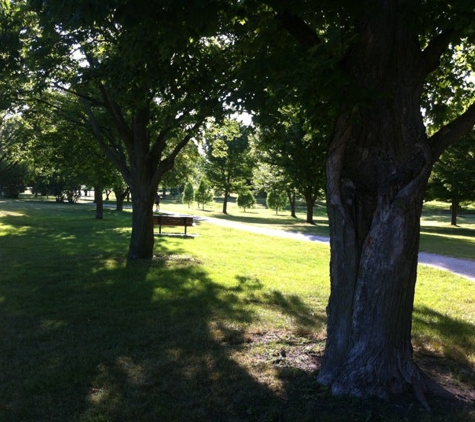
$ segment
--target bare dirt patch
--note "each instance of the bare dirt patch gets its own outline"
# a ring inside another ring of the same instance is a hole
[[[399,398],[393,403],[378,403],[348,398],[333,398],[325,387],[318,385],[316,378],[323,356],[325,339],[323,334],[317,335],[277,331],[246,333],[235,331],[222,336],[222,342],[235,351],[231,353],[239,364],[246,366],[248,371],[261,383],[265,384],[281,397],[284,408],[310,415],[316,413],[330,415],[335,411],[349,420],[361,414],[370,414],[374,416],[367,420],[425,420],[426,416],[431,420],[471,420],[475,420],[475,371],[462,363],[448,360],[442,357],[425,353],[415,355],[416,362],[429,376],[451,394],[451,398],[427,397],[434,413],[429,416],[415,398],[411,396]],[[456,417],[458,413],[464,414],[462,418]],[[427,414],[422,419],[420,414]],[[451,416],[445,419],[446,414]]]

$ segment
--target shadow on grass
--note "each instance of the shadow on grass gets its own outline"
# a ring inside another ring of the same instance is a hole
[[[280,291],[274,291],[269,293],[264,293],[264,303],[270,306],[276,307],[284,311],[286,315],[293,319],[297,324],[303,327],[314,327],[317,324],[322,327],[327,319],[322,315],[315,315],[311,308],[307,307],[300,298],[300,297],[296,295],[284,296]]]
[[[475,238],[475,228],[471,229],[472,228],[465,228],[454,226],[446,226],[448,227],[440,226],[422,226],[421,231],[422,233],[426,233],[430,235],[439,236],[454,236],[471,238]]]
[[[443,221],[450,225],[451,219],[451,210],[448,208],[444,210],[436,207],[430,208],[423,207],[422,218],[427,221],[435,221],[439,222]],[[469,224],[473,224],[475,221],[475,214],[473,211],[465,209],[457,214],[457,221]]]
[[[430,349],[436,349],[440,347],[442,354],[458,373],[465,375],[465,379],[471,386],[475,387],[475,369],[466,356],[472,355],[475,348],[475,329],[474,324],[461,320],[452,318],[427,307],[416,307],[414,311],[413,318],[415,326],[419,326],[417,331],[422,333],[423,337],[414,339],[419,349],[426,354],[431,354]]]
[[[422,226],[420,237],[421,249],[427,252],[453,256],[466,259],[475,259],[474,247],[475,229],[450,226],[445,227],[437,226]]]
[[[245,340],[243,330],[233,328],[251,323],[256,316],[242,297],[263,287],[254,280],[242,280],[239,291],[216,284],[202,265],[179,249],[167,250],[166,239],[158,239],[156,245],[157,257],[151,261],[127,262],[124,258],[128,239],[127,220],[108,211],[105,221],[90,220],[91,212],[53,209],[49,205],[37,215],[31,210],[20,216],[6,216],[1,223],[12,227],[11,233],[0,238],[0,250],[4,258],[18,264],[4,272],[0,285],[1,346],[0,389],[0,420],[19,421],[163,421],[278,420],[284,411],[281,394],[256,379],[231,357]],[[299,303],[279,296],[272,298],[273,305],[306,321],[305,308],[296,311]]]
[[[244,213],[238,214],[223,214],[217,213],[212,217],[223,219],[230,220],[242,223],[249,224],[265,224],[270,226],[277,225],[285,225],[283,224],[295,225],[297,221],[302,224],[306,224],[304,219],[296,219],[287,214],[282,213],[272,216],[278,218],[270,218],[261,214],[255,213],[251,211],[247,211]],[[327,224],[326,217],[322,217],[321,220],[322,224]],[[321,221],[316,217],[317,222]]]

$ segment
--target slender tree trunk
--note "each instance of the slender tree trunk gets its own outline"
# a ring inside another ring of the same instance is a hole
[[[313,219],[315,202],[316,202],[316,198],[313,194],[309,193],[305,195],[306,205],[306,222],[309,224],[315,224]]]
[[[156,174],[158,164],[158,160],[151,158],[149,133],[147,128],[148,122],[148,110],[144,110],[136,115],[132,126],[134,142],[129,145],[128,153],[130,164],[130,180],[128,181],[132,199],[132,231],[129,245],[128,260],[145,259],[152,259],[154,246],[154,231],[153,218],[154,204],[159,183],[161,178]]]
[[[116,191],[114,192],[116,197],[116,211],[123,211],[123,207],[126,196],[128,195],[129,190],[128,188],[123,191]]]
[[[94,201],[96,205],[96,219],[103,219],[104,202],[103,201],[103,191],[102,186],[95,186],[94,189]]]
[[[457,226],[457,220],[459,205],[459,201],[454,197],[451,202],[451,225],[456,226]]]
[[[227,207],[229,194],[229,190],[227,189],[225,189],[224,194],[223,205],[222,212],[223,214],[227,214]]]
[[[122,212],[123,210],[125,195],[123,196],[116,196],[116,211]]]
[[[312,204],[311,202],[307,202],[306,206],[307,206],[306,218],[306,222],[309,224],[315,224],[313,217],[313,213],[314,203]]]
[[[293,218],[297,218],[296,213],[296,196],[295,191],[289,190],[288,189],[287,194],[289,201],[291,213],[291,217]]]

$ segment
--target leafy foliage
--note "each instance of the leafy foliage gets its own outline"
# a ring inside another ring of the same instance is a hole
[[[7,110],[14,110],[18,105],[18,101],[19,97],[18,92],[22,90],[22,85],[25,80],[24,73],[24,65],[22,57],[22,53],[21,32],[25,24],[25,15],[21,12],[21,8],[17,2],[11,2],[7,0],[3,0],[0,4],[0,105],[0,112]]]
[[[256,200],[251,190],[249,189],[244,189],[240,191],[240,192],[237,199],[237,203],[240,208],[243,208],[244,212],[245,212],[247,208],[251,208],[255,206],[256,202]]]
[[[5,162],[0,162],[0,193],[6,198],[18,198],[20,193],[21,193],[25,190],[30,177],[30,172],[28,166],[24,163],[18,163],[12,166]]]
[[[87,116],[81,106],[73,95],[58,91],[44,91],[40,101],[32,101],[28,110],[23,113],[23,123],[28,126],[29,147],[31,158],[35,169],[34,174],[40,185],[36,187],[37,191],[46,191],[56,196],[57,200],[61,202],[66,199],[70,202],[78,201],[75,192],[79,191],[81,185],[95,186],[100,190],[105,187],[111,187],[117,184],[118,172],[100,148],[88,123]]]
[[[182,201],[183,199],[183,203],[187,204],[189,209],[190,208],[190,204],[195,200],[195,195],[194,188],[191,182],[187,182],[184,187],[183,196]]]
[[[286,191],[291,192],[296,192],[306,200],[308,212],[307,222],[312,223],[313,219],[312,211],[318,196],[322,193],[325,185],[325,157],[331,131],[328,125],[328,120],[318,128],[312,128],[309,121],[300,107],[289,105],[273,110],[266,110],[256,119],[261,130],[256,138],[256,148],[260,151],[259,155],[260,161],[280,169],[283,179],[287,181]]]
[[[210,184],[205,178],[202,178],[197,189],[195,193],[195,199],[199,206],[201,203],[203,209],[208,202],[212,201],[214,194]]]
[[[459,205],[465,201],[475,201],[475,137],[473,131],[469,136],[448,148],[446,152],[442,155],[440,159],[434,166],[433,172],[429,181],[428,198],[451,202],[452,212],[452,224],[456,226],[456,219]]]
[[[268,208],[273,209],[277,212],[275,213],[278,214],[279,210],[283,209],[288,202],[288,200],[287,195],[285,191],[271,190],[267,195],[266,201]]]
[[[249,140],[251,132],[250,128],[243,125],[236,120],[226,120],[222,123],[213,125],[205,132],[204,143],[204,148],[206,156],[205,172],[207,178],[214,188],[224,192],[223,213],[227,213],[226,206],[230,193],[239,191],[247,182],[252,176],[252,172],[254,161]]]
[[[160,185],[163,187],[176,187],[181,188],[188,182],[193,182],[201,177],[202,163],[204,160],[203,156],[200,154],[198,146],[196,142],[189,142],[182,150],[175,160],[173,168],[166,173],[161,180]]]

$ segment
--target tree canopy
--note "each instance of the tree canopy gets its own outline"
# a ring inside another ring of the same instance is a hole
[[[465,137],[459,142],[449,147],[442,155],[439,161],[435,163],[433,172],[429,181],[428,198],[446,201],[451,202],[451,225],[457,225],[457,217],[460,205],[464,202],[475,201],[475,143],[474,132]]]
[[[331,131],[328,125],[332,118],[321,119],[322,124],[317,128],[310,125],[303,111],[297,106],[288,105],[275,110],[267,110],[260,114],[256,119],[261,130],[256,142],[256,148],[261,151],[260,159],[268,164],[279,167],[291,184],[286,190],[294,190],[305,199],[307,206],[307,222],[313,224],[313,211],[318,195],[323,193],[325,182],[325,159],[326,149]],[[320,114],[324,117],[324,111]]]
[[[122,174],[132,192],[133,210],[132,233],[128,256],[132,259],[153,257],[153,226],[151,210],[159,182],[173,166],[178,154],[198,132],[207,117],[222,115],[223,102],[229,91],[233,66],[227,42],[220,40],[224,3],[218,2],[181,4],[161,1],[134,3],[128,1],[110,2],[71,1],[30,1],[31,8],[38,14],[38,26],[31,32],[30,63],[43,77],[41,83],[72,92],[79,98],[87,112],[97,140],[105,152]],[[102,110],[108,114],[107,118],[102,118]]]
[[[227,214],[227,204],[230,194],[238,191],[245,186],[252,176],[252,172],[254,163],[254,158],[251,151],[250,140],[251,132],[250,128],[242,124],[236,120],[226,120],[216,125],[211,125],[205,133],[203,148],[206,155],[205,172],[208,180],[214,188],[222,191],[224,196],[222,213]]]

